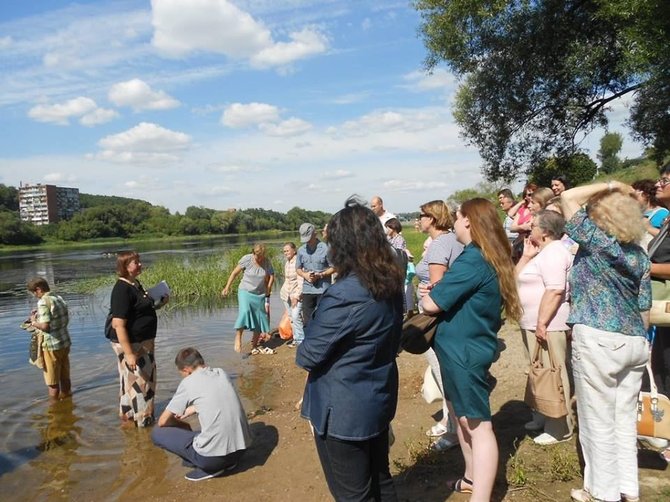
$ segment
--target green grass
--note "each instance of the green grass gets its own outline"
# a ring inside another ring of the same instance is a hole
[[[159,259],[144,271],[140,277],[140,281],[147,289],[164,279],[171,288],[170,308],[189,306],[209,306],[220,298],[220,294],[230,274],[241,257],[249,252],[249,246],[242,246],[223,253],[188,258],[180,257],[167,257]],[[102,287],[112,285],[117,278],[114,274],[106,275],[65,284],[60,287],[67,291],[91,294]],[[278,282],[283,274],[283,262],[277,248],[268,247],[267,252],[275,271],[275,281]],[[235,282],[230,296],[234,298],[241,276]]]

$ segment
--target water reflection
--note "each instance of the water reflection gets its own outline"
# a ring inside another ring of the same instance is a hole
[[[104,321],[108,308],[111,285],[93,295],[66,295],[70,311],[70,333],[72,341],[70,356],[73,397],[49,407],[46,388],[41,373],[27,362],[29,337],[18,326],[35,304],[25,291],[26,280],[39,273],[55,284],[76,277],[91,277],[113,271],[113,258],[104,258],[99,248],[72,251],[32,252],[9,255],[0,253],[0,333],[3,338],[3,356],[0,360],[0,461],[0,492],[21,500],[97,500],[141,493],[143,480],[157,486],[167,477],[180,476],[183,470],[152,444],[149,436],[150,430],[121,429],[118,418],[118,376],[114,354],[103,334]],[[175,391],[180,379],[174,365],[174,356],[179,349],[189,345],[197,347],[211,366],[222,367],[238,381],[245,410],[256,410],[264,395],[271,391],[264,375],[255,375],[250,359],[240,358],[232,349],[237,306],[214,301],[196,308],[160,310],[155,352],[158,367],[157,414],[161,412]],[[220,241],[182,243],[178,250],[136,246],[147,263],[169,253],[182,253],[186,257],[198,253],[219,252],[223,246],[240,244]],[[279,319],[283,309],[277,294],[271,298],[272,318]]]

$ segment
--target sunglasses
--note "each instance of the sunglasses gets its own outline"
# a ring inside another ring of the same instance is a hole
[[[420,216],[420,218],[430,218],[431,216],[425,213],[421,213]]]

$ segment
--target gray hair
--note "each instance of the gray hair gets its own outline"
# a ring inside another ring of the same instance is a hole
[[[563,216],[555,211],[547,210],[543,210],[535,215],[536,223],[542,231],[546,233],[554,240],[560,240],[565,231],[565,220]]]

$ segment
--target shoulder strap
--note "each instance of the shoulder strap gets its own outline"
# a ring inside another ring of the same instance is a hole
[[[651,259],[660,246],[667,236],[668,232],[670,228],[670,219],[668,219],[661,228],[659,234],[653,238],[649,244],[648,249],[648,255],[650,259]]]

